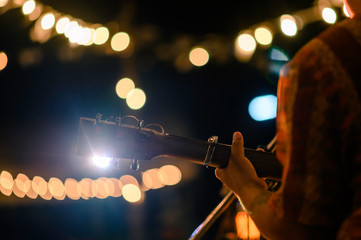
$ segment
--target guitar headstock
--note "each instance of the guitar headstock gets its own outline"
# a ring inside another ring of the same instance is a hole
[[[113,121],[113,118],[102,120],[102,115],[99,113],[95,119],[81,117],[80,120],[77,154],[78,156],[89,157],[108,158],[114,161],[119,161],[119,159],[129,159],[133,160],[133,164],[132,168],[137,168],[138,160],[149,160],[158,154],[159,147],[156,140],[160,137],[166,135],[162,126],[155,124],[144,125],[144,120],[139,120],[133,116],[116,117]],[[160,131],[152,128],[158,127]]]

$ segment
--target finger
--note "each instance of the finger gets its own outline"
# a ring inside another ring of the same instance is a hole
[[[243,148],[244,142],[243,137],[241,133],[237,131],[233,135],[233,140],[231,150],[231,155],[234,157],[239,158],[244,156],[244,146]]]

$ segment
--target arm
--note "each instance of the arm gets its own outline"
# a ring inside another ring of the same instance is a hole
[[[216,176],[227,186],[233,191],[240,200],[264,236],[272,240],[286,239],[288,240],[292,235],[292,239],[331,239],[326,237],[329,234],[333,232],[328,229],[312,227],[294,222],[286,221],[277,217],[273,212],[268,203],[271,193],[267,191],[266,184],[262,179],[258,178],[254,168],[247,158],[244,156],[243,139],[242,135],[238,131],[233,135],[233,140],[230,161],[228,167],[223,169],[216,169]]]

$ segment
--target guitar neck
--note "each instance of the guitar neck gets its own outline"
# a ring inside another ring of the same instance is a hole
[[[160,148],[158,154],[181,160],[189,161],[198,164],[204,165],[205,158],[207,154],[209,146],[209,143],[206,141],[191,139],[173,135],[166,135],[159,138]],[[282,175],[282,166],[274,154],[255,150],[247,148],[245,148],[245,155],[252,163],[259,177],[280,180]],[[227,166],[231,155],[231,145],[219,143],[214,145],[214,152],[210,161],[206,166],[215,167],[219,167],[223,168]]]

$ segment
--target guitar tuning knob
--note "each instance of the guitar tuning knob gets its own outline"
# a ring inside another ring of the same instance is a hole
[[[139,168],[139,161],[135,159],[133,159],[131,166],[130,164],[130,169],[134,170],[138,170]]]

